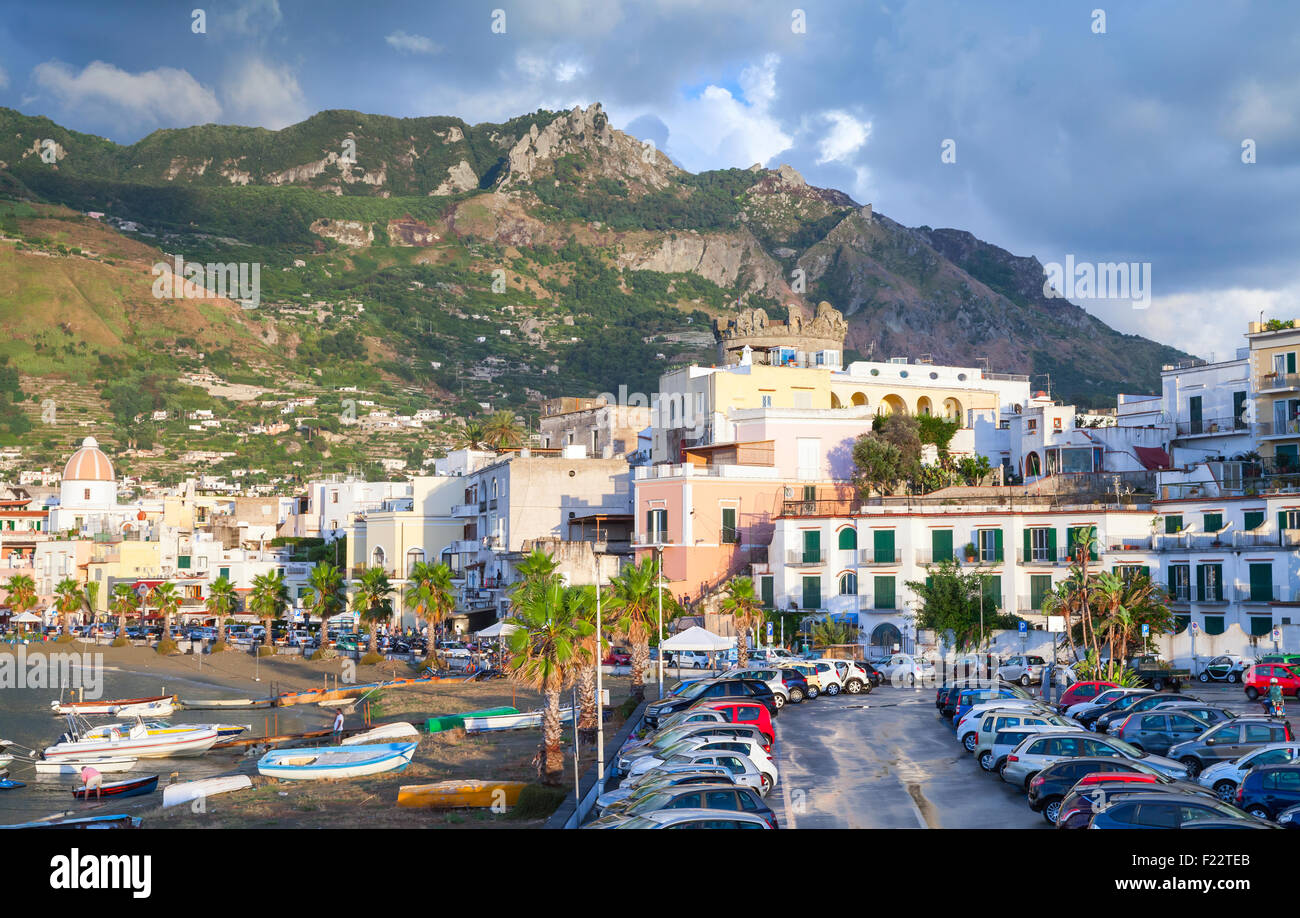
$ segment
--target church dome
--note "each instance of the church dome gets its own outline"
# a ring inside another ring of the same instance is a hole
[[[66,465],[63,476],[63,481],[114,481],[114,470],[108,458],[98,447],[97,441],[92,437],[86,437],[80,448],[74,453]]]

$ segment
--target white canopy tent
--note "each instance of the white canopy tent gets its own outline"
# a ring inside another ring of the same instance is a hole
[[[35,624],[40,623],[44,620],[39,616],[29,611],[11,617],[10,624]]]
[[[709,652],[725,651],[736,645],[736,638],[726,638],[713,633],[704,628],[698,626],[694,626],[663,641],[662,646],[665,651],[678,651],[687,650]]]
[[[506,637],[518,630],[519,626],[503,621],[499,621],[475,634],[481,638],[495,638]]]

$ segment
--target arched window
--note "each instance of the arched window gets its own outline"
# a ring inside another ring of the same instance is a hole
[[[840,530],[838,536],[838,548],[841,550],[857,550],[857,530],[853,527],[849,526]]]
[[[407,576],[410,577],[415,565],[425,561],[425,552],[421,549],[417,548],[413,548],[407,551],[406,560],[406,566]]]
[[[917,407],[917,416],[929,416],[932,412],[930,398],[923,396],[918,400]]]
[[[944,415],[947,420],[962,424],[962,415],[963,413],[961,403],[955,398],[947,398],[944,402]]]
[[[858,587],[858,579],[856,574],[851,572],[846,572],[839,577],[839,595],[856,595]]]
[[[868,405],[868,399],[865,393],[861,392],[855,392],[852,397],[852,404],[855,406],[860,406],[864,407]]]
[[[901,646],[901,635],[898,628],[891,624],[885,623],[876,627],[871,634],[871,645],[892,651],[895,646]]]
[[[372,565],[375,566],[383,567],[385,563],[386,557],[385,553],[382,547],[376,546],[372,553]]]
[[[1025,477],[1035,477],[1041,475],[1041,470],[1039,457],[1036,452],[1030,452],[1025,459],[1025,464],[1024,473]]]

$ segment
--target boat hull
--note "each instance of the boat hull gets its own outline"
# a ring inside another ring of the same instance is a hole
[[[458,781],[454,780],[421,785],[405,785],[399,789],[397,805],[403,807],[438,808],[514,806],[527,782],[505,781]]]
[[[543,712],[537,711],[512,715],[503,715],[479,717],[465,717],[464,728],[467,733],[489,732],[503,730],[524,729],[541,727]],[[560,710],[560,723],[567,723],[573,721],[573,709]]]
[[[415,743],[367,745],[294,749],[268,752],[258,762],[258,772],[264,776],[288,780],[317,780],[359,777],[404,769],[410,762],[416,747]]]
[[[65,761],[37,761],[34,766],[37,774],[79,775],[82,768],[89,765],[104,774],[130,772],[137,764],[137,758],[108,758],[102,759],[84,758]]]
[[[372,744],[385,742],[391,743],[414,737],[418,742],[419,732],[411,723],[397,722],[378,726],[359,734],[341,740],[341,745],[346,746]]]
[[[83,759],[88,756],[103,755],[114,757],[161,758],[196,756],[206,753],[219,739],[216,729],[196,730],[191,735],[131,736],[123,734],[117,742],[111,739],[99,740],[86,740],[57,744],[46,749],[43,756],[48,760]]]
[[[449,715],[429,718],[427,722],[427,729],[429,733],[443,732],[458,728],[464,728],[466,718],[520,714],[516,708],[508,706],[503,706]]]
[[[182,699],[178,702],[181,708],[188,710],[254,709],[271,707],[274,703],[274,699],[268,698],[260,699],[226,699],[188,700]]]
[[[72,713],[84,715],[103,714],[112,714],[114,708],[161,702],[172,702],[176,699],[174,695],[167,695],[142,698],[104,700],[88,702],[69,702],[51,701],[52,714],[63,715]]]
[[[157,789],[158,775],[126,781],[110,782],[102,785],[99,792],[99,797],[112,797],[121,798],[148,795]],[[74,798],[82,800],[95,799],[94,790],[88,791],[85,787],[72,790]]]
[[[245,775],[237,775],[204,779],[167,786],[163,792],[163,807],[165,808],[190,802],[198,799],[252,787],[251,778]]]

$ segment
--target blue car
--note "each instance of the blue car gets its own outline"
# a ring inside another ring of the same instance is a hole
[[[1026,699],[1030,697],[1027,693],[1016,687],[1009,685],[1002,686],[962,689],[958,695],[952,723],[954,727],[968,711],[975,705],[983,702],[1007,698]]]

